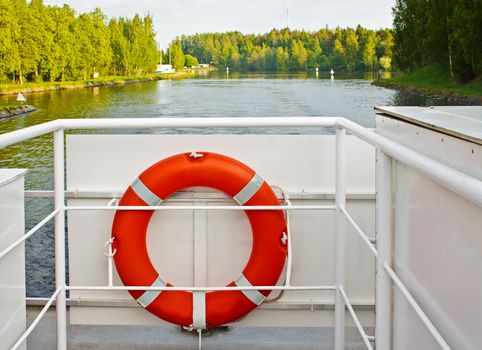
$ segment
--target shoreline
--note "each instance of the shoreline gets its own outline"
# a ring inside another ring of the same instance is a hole
[[[5,107],[0,106],[0,120],[8,119],[13,117],[30,113],[37,111],[38,110],[34,107],[30,105],[23,105],[19,106],[3,106]]]
[[[20,93],[31,93],[66,90],[119,85],[123,85],[127,84],[163,80],[176,80],[187,79],[193,76],[198,71],[194,70],[195,71],[182,71],[166,74],[152,75],[141,77],[111,76],[94,80],[78,81],[55,82],[29,83],[30,86],[27,88],[18,84],[0,84],[0,96],[12,95]]]
[[[392,79],[381,79],[375,80],[372,84],[377,86],[404,91],[444,101],[451,104],[482,105],[482,76],[480,75],[465,83],[460,83],[452,77],[446,67],[434,65],[428,65],[417,70],[413,71]]]
[[[482,96],[461,94],[450,90],[451,89],[435,89],[427,88],[419,86],[415,86],[411,84],[407,84],[385,80],[376,80],[372,82],[372,86],[373,85],[385,88],[417,94],[432,98],[445,100],[449,103],[463,104],[470,105],[482,105]]]

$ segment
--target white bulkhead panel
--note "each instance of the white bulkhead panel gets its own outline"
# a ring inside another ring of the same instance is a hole
[[[482,296],[480,292],[482,284],[482,208],[470,202],[437,184],[418,172],[396,161],[394,168],[394,270],[409,290],[450,346],[454,349],[482,349]],[[464,112],[464,107],[439,107],[429,110],[431,118],[443,124],[444,128],[414,125],[418,121],[410,119],[407,123],[402,117],[406,113],[416,119],[419,110],[393,107],[389,112],[400,113],[402,119],[381,115],[377,116],[377,132],[393,140],[482,181],[482,146],[474,141],[447,134],[452,122],[456,127],[467,120],[447,112]],[[394,288],[393,349],[440,349],[438,345],[401,294]]]
[[[22,243],[0,259],[0,350],[6,350],[11,348],[21,336],[25,330],[26,324],[25,283],[25,251],[24,244]],[[25,232],[24,207],[24,178],[25,170],[15,169],[0,169],[0,252],[4,251],[12,244],[23,236]],[[19,349],[25,349],[25,343]]]
[[[67,140],[67,191],[102,191],[123,192],[140,173],[151,165],[169,156],[183,152],[202,151],[221,153],[237,159],[249,166],[271,185],[298,194],[292,205],[332,205],[335,180],[335,135],[117,135],[68,135]],[[177,286],[223,286],[238,277],[249,257],[251,246],[251,232],[248,221],[242,211],[190,211],[161,211],[154,214],[149,227],[147,239],[149,255],[155,267],[165,279]],[[293,258],[292,285],[334,285],[334,211],[291,211]],[[104,211],[72,211],[68,214],[70,285],[107,285],[107,260],[103,253],[103,246],[110,236],[113,213]],[[237,323],[243,325],[310,326],[331,325],[332,311],[310,312],[310,304],[334,304],[333,291],[286,292],[274,303],[266,303]],[[348,208],[361,227],[374,237],[374,148],[351,136],[347,136],[347,176]],[[354,304],[374,305],[374,260],[355,232],[350,229],[347,234],[347,277],[346,290]],[[162,324],[156,317],[130,303],[120,307],[71,307],[71,323],[140,324]],[[210,205],[232,205],[236,203],[225,196],[202,189],[179,194],[162,204],[179,205],[205,204]],[[132,300],[126,292],[101,292],[71,291],[71,298],[85,300],[94,300],[103,297],[119,301]],[[68,205],[106,205],[112,198],[70,198]],[[361,312],[361,317],[368,326],[373,326],[371,311]],[[304,310],[283,310],[299,304],[306,306]],[[195,242],[207,242],[204,248],[195,247]],[[195,260],[206,268],[194,267]],[[269,298],[275,298],[280,294],[274,291]],[[122,285],[116,274],[115,284]],[[310,194],[318,194],[315,200]]]

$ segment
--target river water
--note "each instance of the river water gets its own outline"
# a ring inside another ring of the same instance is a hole
[[[31,114],[0,121],[0,134],[60,118],[164,118],[172,116],[181,117],[217,117],[314,116],[318,117],[335,116],[345,117],[366,127],[375,127],[373,107],[379,105],[420,105],[437,104],[437,102],[418,95],[377,87],[370,84],[372,75],[338,75],[332,80],[325,72],[316,77],[315,73],[271,74],[208,72],[194,79],[174,81],[162,81],[73,90],[68,90],[31,94],[27,96],[28,102],[39,110]],[[53,188],[52,172],[53,168],[52,135],[47,135],[0,150],[0,167],[13,167],[30,169],[26,179],[26,189],[45,190]],[[53,291],[53,228],[51,222],[26,242],[27,274],[27,295],[31,297],[44,296]],[[317,130],[291,129],[274,129],[174,130],[148,130],[149,133],[288,133],[293,134],[308,133],[328,133],[333,131],[321,129]],[[32,227],[53,209],[52,199],[26,198],[27,229]],[[16,96],[2,96],[0,103],[13,103]],[[136,133],[140,130],[122,130],[122,133]],[[101,130],[96,132],[105,133],[113,130]]]

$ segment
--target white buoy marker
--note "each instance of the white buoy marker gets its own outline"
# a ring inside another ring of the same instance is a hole
[[[26,98],[24,96],[20,91],[17,96],[17,100],[15,101],[20,102],[26,102]]]

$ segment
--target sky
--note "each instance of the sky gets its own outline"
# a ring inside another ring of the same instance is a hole
[[[377,29],[391,26],[392,22],[391,10],[396,0],[217,0],[103,0],[99,1],[85,0],[44,0],[44,4],[61,6],[66,2],[79,13],[91,11],[97,6],[109,17],[131,17],[136,13],[143,15],[148,13],[153,16],[157,35],[157,40],[162,48],[166,48],[175,37],[184,34],[190,34],[208,32],[223,32],[236,30],[245,33],[264,33],[273,28],[285,28],[289,22],[289,29],[303,29],[311,31],[327,26],[331,28],[361,25],[371,29]],[[286,10],[289,1],[289,17]]]

